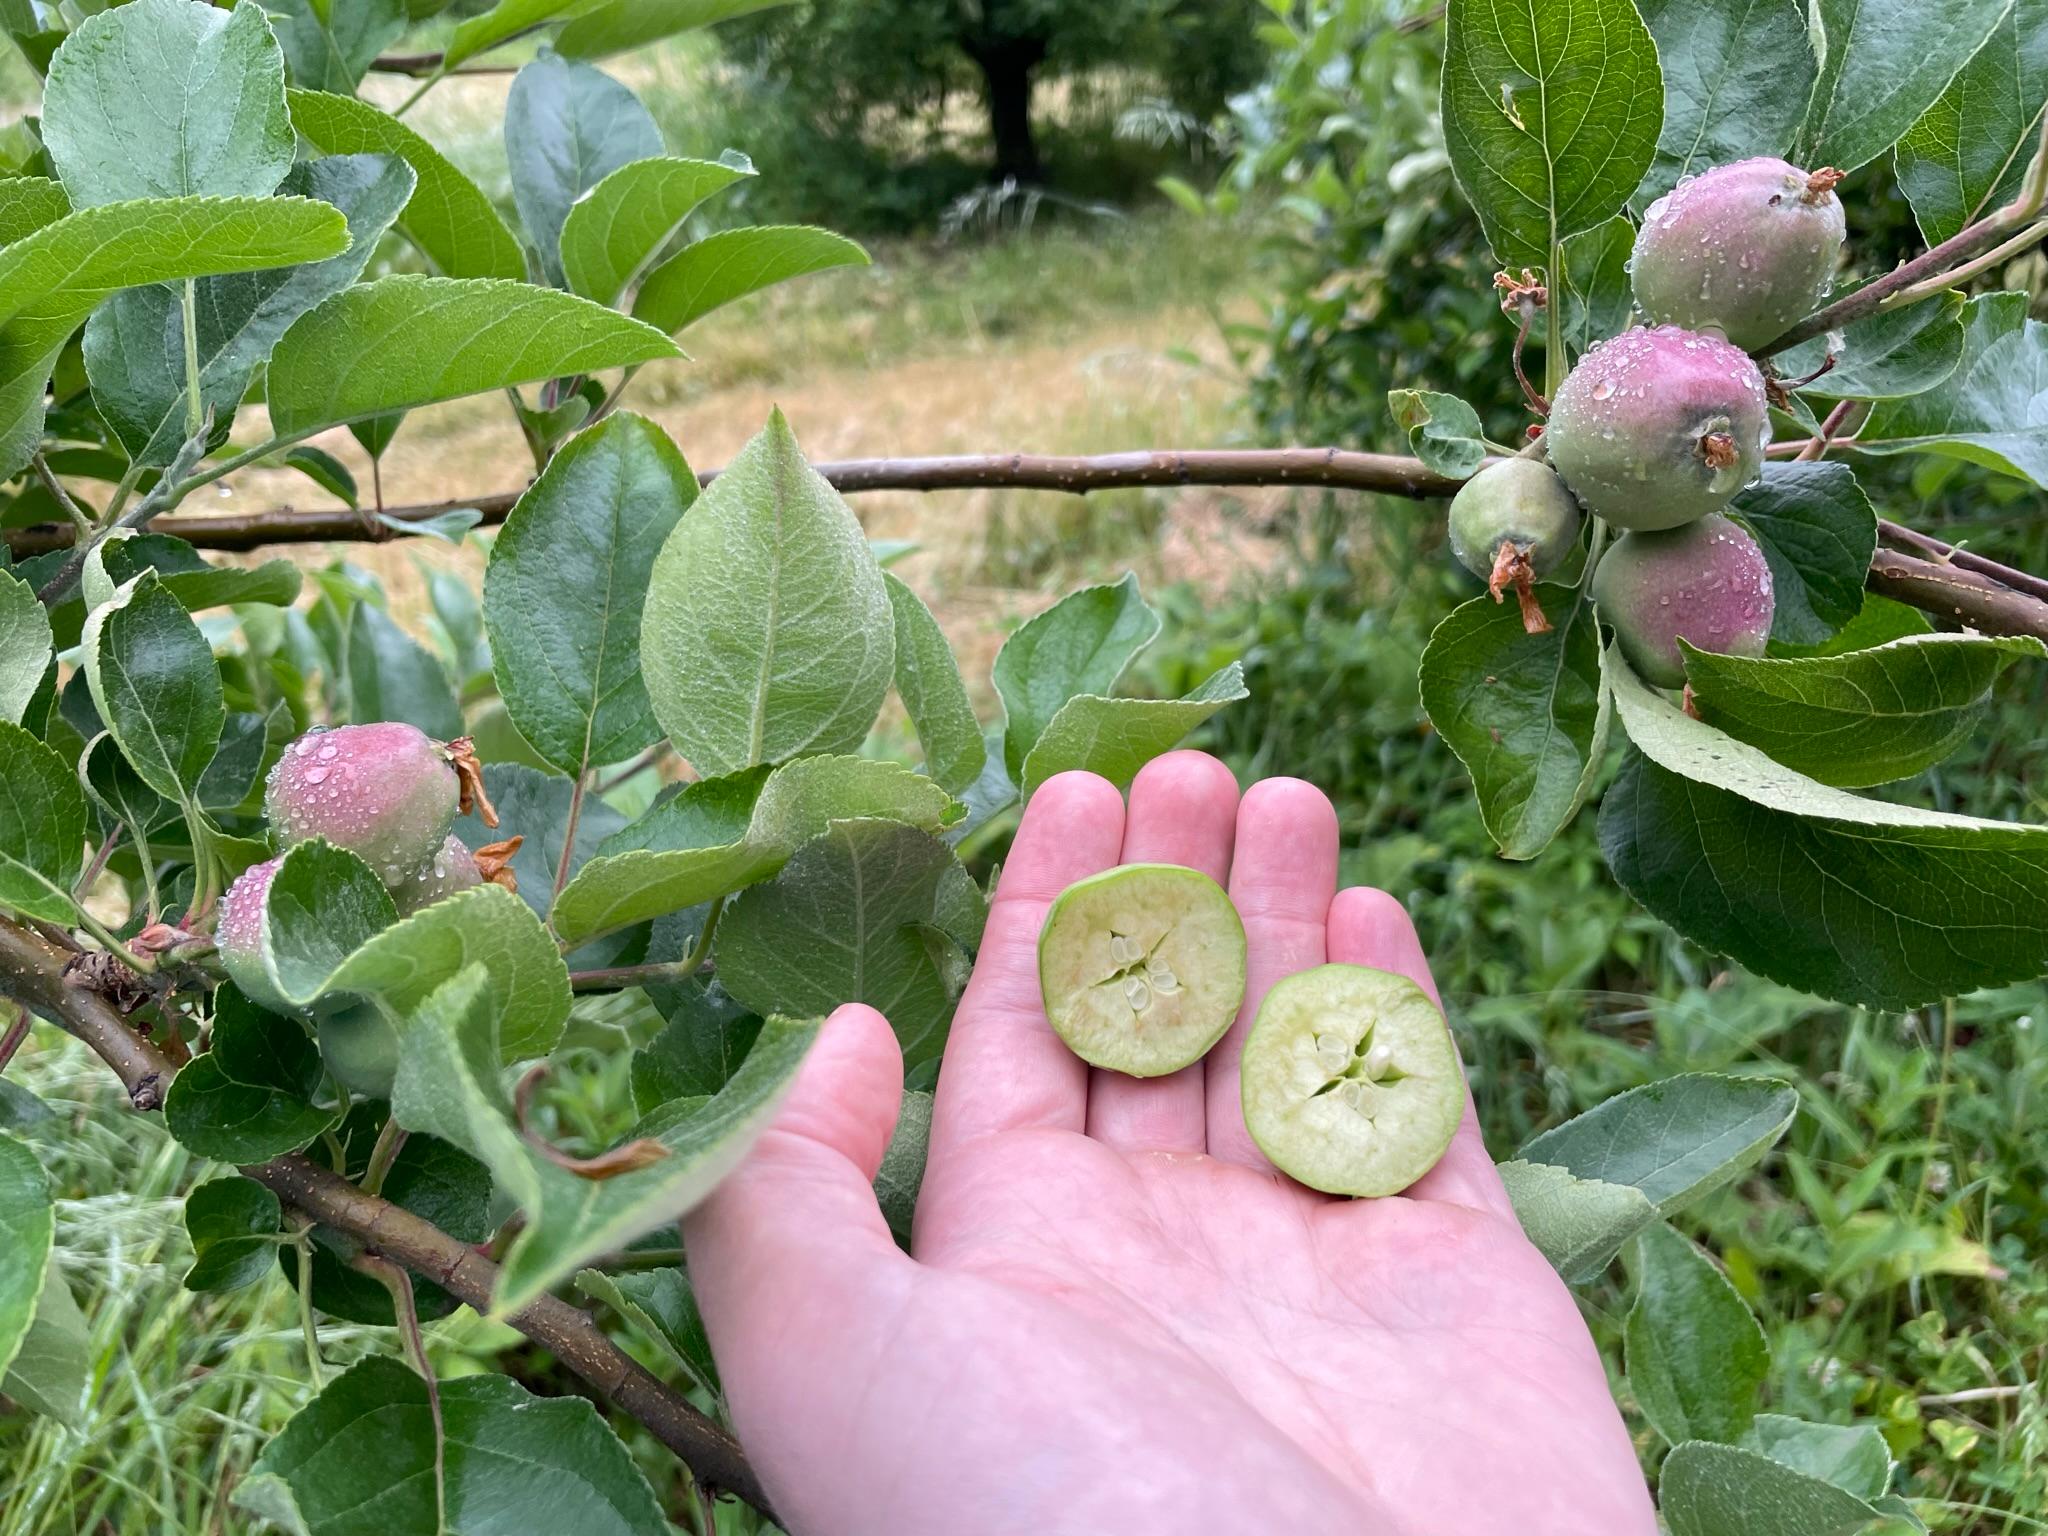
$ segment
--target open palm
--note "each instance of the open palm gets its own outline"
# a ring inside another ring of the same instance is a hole
[[[1333,1201],[1277,1175],[1248,1139],[1238,1105],[1238,1048],[1266,987],[1326,959],[1380,965],[1434,989],[1414,931],[1393,899],[1372,889],[1336,892],[1337,826],[1327,799],[1300,781],[1266,780],[1243,795],[1215,759],[1180,752],[1147,766],[1125,803],[1105,780],[1072,773],[1040,788],[1020,829],[946,1054],[911,1257],[896,1248],[869,1189],[900,1099],[901,1059],[880,1015],[850,1006],[831,1019],[779,1120],[742,1168],[686,1225],[691,1269],[740,1433],[791,1531],[909,1536],[1217,1532],[1251,1529],[1421,1533],[1636,1536],[1656,1529],[1644,1484],[1593,1345],[1568,1291],[1521,1234],[1470,1112],[1444,1160],[1402,1197]],[[1040,1006],[1034,946],[1047,906],[1066,884],[1118,862],[1179,862],[1226,881],[1247,927],[1250,978],[1242,1017],[1205,1063],[1149,1082],[1087,1069],[1052,1034]]]

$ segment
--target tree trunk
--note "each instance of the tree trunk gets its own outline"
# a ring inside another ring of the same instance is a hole
[[[997,180],[1012,179],[1025,185],[1042,181],[1042,167],[1033,133],[1030,114],[1034,70],[1046,55],[1044,42],[1033,39],[1008,39],[968,50],[983,74],[991,131],[996,156],[995,173]]]

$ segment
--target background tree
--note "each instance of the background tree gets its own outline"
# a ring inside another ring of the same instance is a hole
[[[1251,39],[1261,8],[1254,0],[878,0],[807,0],[735,26],[730,43],[736,53],[774,80],[803,84],[806,106],[820,127],[836,133],[867,133],[878,115],[909,121],[941,113],[957,92],[973,92],[986,113],[995,177],[1033,184],[1045,178],[1045,164],[1032,119],[1034,90],[1045,80],[1100,69],[1133,70],[1157,76],[1179,108],[1202,118],[1220,110],[1229,94],[1256,78],[1261,58]]]

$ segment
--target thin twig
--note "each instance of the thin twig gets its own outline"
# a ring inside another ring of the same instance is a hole
[[[1868,589],[1987,634],[2028,635],[2048,641],[2048,601],[2014,590],[1989,577],[1953,564],[1936,564],[1881,546],[1875,553],[1865,582]]]
[[[649,748],[638,757],[611,775],[598,781],[594,787],[593,793],[602,796],[662,761],[672,749],[665,739]]]
[[[573,971],[568,974],[572,989],[579,991],[612,991],[638,986],[671,984],[687,980],[698,968],[685,962],[661,962]]]
[[[50,469],[42,452],[38,451],[31,457],[31,464],[37,478],[75,527],[81,537],[89,536],[95,525],[94,519],[81,508]]]
[[[4,1038],[0,1038],[0,1074],[3,1074],[29,1033],[32,1015],[25,1005],[12,1004],[17,1018],[9,1028]]]
[[[2025,230],[1984,254],[1949,271],[1938,274],[1888,296],[1879,307],[1885,311],[1906,306],[1934,296],[1949,288],[1958,286],[2015,258],[2048,237],[2048,220]]]
[[[2026,176],[2016,198],[1927,251],[1811,315],[1752,355],[1769,356],[1905,301],[1894,297],[1918,289],[1920,298],[1930,296],[1958,279],[1953,274],[1985,250],[2006,243],[2011,232],[2034,222],[2048,199],[2048,117],[2044,117],[2041,133]]]
[[[1818,433],[1808,441],[1794,457],[1795,461],[1819,461],[1834,442],[1853,439],[1836,437],[1837,431],[1857,403],[1851,400],[1844,400],[1837,403],[1820,425]]]
[[[1886,542],[1927,558],[1938,564],[1946,563],[1979,573],[2017,591],[2024,592],[2048,602],[2048,580],[1990,559],[1948,542],[1885,519],[1878,521],[1879,537]]]

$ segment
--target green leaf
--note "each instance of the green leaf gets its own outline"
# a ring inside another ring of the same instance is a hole
[[[210,564],[186,541],[166,534],[116,530],[88,557],[83,580],[103,584],[102,597],[110,597],[114,589],[148,571],[155,571],[164,587],[189,612],[233,604],[291,605],[300,593],[300,569],[287,559],[277,558],[254,567]],[[55,645],[62,651],[78,644],[88,612],[82,599],[67,600],[49,611]]]
[[[1879,1517],[1880,1511],[1855,1495],[1782,1465],[1752,1450],[1695,1440],[1676,1446],[1664,1461],[1659,1487],[1659,1507],[1673,1536],[1850,1536]]]
[[[413,172],[402,161],[386,155],[335,156],[294,168],[283,181],[282,192],[331,204],[344,214],[352,243],[347,252],[323,262],[202,279],[195,292],[201,399],[223,430],[247,391],[254,372],[297,316],[356,281],[414,186]],[[85,329],[84,360],[96,406],[134,459],[150,466],[169,465],[188,437],[181,289],[169,284],[121,291],[91,317]]]
[[[1746,1448],[1759,1451],[1777,1463],[1836,1486],[1860,1498],[1874,1500],[1883,1496],[1890,1482],[1893,1461],[1882,1431],[1875,1425],[1843,1426],[1807,1422],[1782,1415],[1758,1414],[1742,1442]]]
[[[1986,986],[2032,978],[2048,969],[2048,930],[2038,918],[2048,900],[2048,828],[1954,816],[1857,797],[1795,773],[1655,695],[1611,656],[1608,669],[1621,721],[1637,748],[1608,792],[1599,823],[1603,852],[1622,887],[1680,932],[1772,979],[1843,1002],[1899,1011]]]
[[[2048,110],[2048,0],[2015,0],[1984,45],[1897,143],[1894,160],[1898,185],[1911,204],[1928,245],[1943,242],[2016,195],[2038,138],[2044,110]]]
[[[254,1164],[302,1148],[339,1122],[342,1115],[316,1046],[299,1022],[265,1012],[230,985],[216,990],[210,1049],[178,1072],[165,1099],[166,1125],[180,1142],[200,1157],[242,1165]]]
[[[1144,764],[1174,747],[1190,732],[1228,704],[1248,697],[1241,662],[1231,661],[1177,701],[1077,695],[1063,704],[1035,741],[1024,763],[1024,789],[1027,795],[1056,774],[1074,769],[1096,773],[1121,787],[1129,785]]]
[[[1570,5],[1507,4],[1500,0],[1453,0],[1449,7],[1440,106],[1446,147],[1457,182],[1477,211],[1496,258],[1504,266],[1549,267],[1554,244],[1619,213],[1649,167],[1658,145],[1663,108],[1657,49],[1630,0],[1582,0]]]
[[[135,0],[86,19],[55,54],[45,84],[41,128],[45,144],[75,208],[152,198],[265,196],[275,190],[292,163],[295,143],[284,101],[284,61],[260,5],[243,0],[229,12],[183,0]]]
[[[1948,0],[1932,7],[1919,0],[1812,0],[1809,33],[1820,56],[1820,66],[1798,138],[1795,164],[1857,170],[1892,146],[1940,97],[1954,76],[1985,43],[2013,0]]]
[[[220,745],[197,787],[195,799],[203,809],[224,813],[233,813],[248,805],[254,815],[260,798],[262,775],[276,760],[296,732],[288,705],[280,698],[268,712],[230,711],[226,717]]]
[[[347,96],[301,90],[287,92],[293,127],[313,145],[329,155],[373,152],[394,154],[407,161],[417,176],[416,188],[396,222],[440,274],[452,278],[525,279],[527,267],[519,242],[486,195],[423,137],[375,106]]]
[[[1783,155],[1792,145],[1816,71],[1801,8],[1794,0],[1638,0],[1639,8],[1658,48],[1665,90],[1663,124],[1654,161],[1632,199],[1639,209],[1666,192],[1682,177],[1745,158]]]
[[[687,246],[648,273],[633,303],[634,316],[672,335],[721,306],[788,279],[835,267],[868,265],[870,258],[859,244],[826,230],[807,226],[760,226],[719,231]]]
[[[1770,1365],[1770,1350],[1762,1329],[1727,1277],[1691,1240],[1661,1221],[1645,1229],[1635,1240],[1631,1266],[1638,1292],[1625,1324],[1626,1376],[1643,1414],[1670,1445],[1693,1439],[1734,1443],[1749,1429]]]
[[[1395,389],[1387,393],[1388,408],[1396,423],[1406,434],[1411,448],[1429,469],[1452,478],[1465,479],[1475,473],[1488,453],[1481,422],[1476,411],[1458,396],[1425,390]]]
[[[906,1248],[910,1242],[915,1205],[923,1180],[929,1148],[934,1102],[933,1094],[909,1089],[903,1094],[895,1127],[873,1183],[880,1208],[894,1235]]]
[[[302,198],[149,200],[80,210],[0,249],[0,478],[25,468],[42,433],[44,395],[51,370],[68,339],[95,307],[120,288],[226,272],[249,271],[335,256],[347,247],[345,219],[334,207]]]
[[[324,426],[544,379],[626,366],[681,354],[666,337],[633,320],[571,295],[519,283],[398,275],[351,287],[310,311],[288,330],[269,369],[268,390],[272,427],[279,435],[304,436]]]
[[[350,720],[357,722],[401,721],[415,725],[436,739],[451,739],[463,734],[462,717],[454,690],[440,660],[406,632],[379,605],[360,602],[350,612],[347,623],[347,691]]]
[[[491,762],[484,769],[485,787],[500,816],[500,828],[487,828],[475,811],[456,820],[455,834],[474,849],[516,832],[525,839],[510,863],[522,899],[545,919],[553,901],[555,876],[560,866],[574,788],[569,778],[515,762]],[[599,797],[586,794],[576,817],[574,843],[568,866],[571,879],[602,845],[627,825],[627,818]]]
[[[2048,486],[2048,326],[2027,318],[2028,298],[2023,292],[2000,292],[1972,298],[1963,306],[1964,350],[1956,369],[1937,387],[1909,399],[1880,402],[1857,435],[1858,449],[1875,454],[1922,452],[1957,458]]]
[[[1934,299],[1861,318],[1842,333],[1835,366],[1801,388],[1801,393],[1825,399],[1881,400],[1908,397],[1936,387],[1953,374],[1963,353],[1962,294],[1951,291]],[[1821,336],[1781,353],[1776,364],[1785,378],[1804,377],[1822,368],[1831,346],[1830,336]]]
[[[574,17],[558,37],[557,46],[563,54],[576,57],[597,57],[634,49],[651,42],[738,16],[789,4],[791,0],[604,0]]]
[[[897,577],[885,572],[884,581],[892,607],[895,629],[895,686],[926,755],[926,768],[936,782],[955,795],[963,791],[980,775],[986,759],[986,745],[950,645],[935,618],[914,592]]]
[[[2033,638],[1931,633],[1837,656],[1788,659],[1754,659],[1710,654],[1683,647],[1694,703],[1703,719],[1823,784],[1859,788],[1909,777],[1946,758],[1970,736],[1988,704],[1990,686],[2018,657],[2048,658],[2048,646]]]
[[[631,1322],[696,1389],[718,1395],[719,1380],[707,1335],[687,1277],[679,1267],[670,1267],[612,1275],[586,1268],[574,1277],[578,1288]]]
[[[309,444],[300,444],[286,450],[282,457],[283,465],[298,471],[353,510],[359,509],[359,492],[354,476],[345,464],[325,450]]]
[[[1555,1166],[1516,1160],[1499,1165],[1499,1172],[1525,1235],[1569,1284],[1582,1284],[1598,1278],[1626,1242],[1656,1219],[1655,1209],[1638,1189],[1579,1178]]]
[[[606,305],[618,305],[630,288],[681,229],[689,214],[706,198],[754,172],[747,166],[718,161],[658,156],[629,163],[607,175],[569,209],[560,234],[561,263],[570,289]]]
[[[1565,344],[1572,352],[1583,353],[1597,341],[1628,328],[1634,304],[1629,268],[1636,228],[1626,215],[1618,215],[1564,240],[1564,278],[1562,296]]]
[[[270,1441],[234,1495],[238,1506],[306,1536],[435,1536],[444,1529],[470,1536],[521,1536],[533,1530],[537,1512],[555,1529],[590,1536],[668,1536],[670,1529],[645,1478],[591,1403],[575,1396],[538,1398],[507,1377],[489,1373],[441,1381],[445,1506],[455,1523],[443,1528],[437,1510],[435,1425],[425,1382],[396,1358],[377,1356],[362,1360],[330,1384]]]
[[[558,1043],[571,1003],[567,969],[537,917],[521,899],[493,884],[456,893],[381,931],[351,950],[317,985],[298,994],[304,1001],[339,992],[370,998],[399,1021],[402,1038],[409,1019],[437,986],[467,967],[478,966],[489,976],[486,994],[495,1015],[494,1034],[509,1063],[543,1056]],[[286,871],[281,870],[272,882],[272,906]]]
[[[58,1119],[58,1112],[34,1093],[16,1083],[0,1078],[0,1131],[23,1131],[49,1126]]]
[[[1013,780],[1021,777],[1028,753],[1057,712],[1075,695],[1109,696],[1132,659],[1159,633],[1160,619],[1142,600],[1134,572],[1116,584],[1079,588],[1021,626],[1004,643],[993,666],[992,679],[1006,710],[1004,761]]]
[[[582,1177],[533,1149],[515,1126],[495,1064],[505,1056],[490,981],[481,965],[471,963],[414,1007],[404,1032],[392,1112],[403,1126],[440,1136],[480,1158],[528,1221],[507,1253],[494,1306],[508,1314],[592,1261],[692,1209],[731,1171],[773,1117],[817,1031],[816,1023],[773,1018],[765,1026],[740,1070],[716,1097],[653,1137],[664,1151],[648,1165],[600,1179]]]
[[[761,779],[757,773],[696,782],[608,841],[601,856],[590,861],[561,892],[551,918],[562,943],[576,945],[603,933],[711,900],[774,876],[803,844],[823,833],[834,819],[871,816],[935,832],[954,814],[954,801],[935,781],[897,764],[848,756],[796,758]]]
[[[83,792],[69,768],[56,753],[20,726],[0,721],[0,781],[9,785],[9,793],[0,797],[0,904],[22,915],[67,924],[78,916],[69,892],[82,871],[87,808]]]
[[[1603,760],[1609,721],[1592,610],[1571,589],[1546,585],[1535,590],[1555,626],[1542,634],[1527,633],[1517,605],[1481,596],[1462,605],[1438,624],[1420,661],[1421,700],[1433,726],[1469,771],[1484,824],[1505,858],[1533,859],[1574,819]]]
[[[665,148],[659,128],[635,95],[626,87],[589,64],[571,61],[545,48],[516,75],[505,107],[504,138],[514,197],[529,240],[538,253],[543,274],[555,286],[565,285],[559,246],[562,227],[571,207],[609,174],[632,162],[662,155]]]
[[[949,906],[974,884],[951,851],[925,831],[879,820],[835,820],[825,833],[800,848],[773,881],[748,890],[728,907],[717,931],[717,975],[732,996],[763,1015],[788,1012],[820,1016],[847,1002],[866,1002],[886,1014],[899,1036],[908,1070],[936,1057],[942,1047],[962,978],[935,936],[971,949],[944,932]]]
[[[265,893],[260,945],[266,973],[282,999],[305,1008],[319,999],[335,969],[393,923],[397,909],[377,873],[354,854],[320,840],[297,843],[286,852]]]
[[[636,1109],[644,1116],[680,1099],[709,1098],[733,1077],[759,1032],[763,1020],[732,999],[716,981],[694,977],[674,986],[651,987],[648,994],[668,1022],[647,1046],[633,1053],[631,1080]]]
[[[380,52],[404,31],[409,20],[402,0],[281,0],[269,0],[272,22],[294,86],[352,95]]]
[[[1813,656],[1833,656],[1934,632],[1932,623],[1923,611],[1867,591],[1859,614],[1818,648],[1775,644],[1773,654]]]
[[[483,610],[504,703],[521,735],[548,761],[573,776],[589,765],[623,761],[660,739],[661,732],[640,677],[640,633],[649,580],[658,552],[698,494],[697,481],[677,447],[660,427],[640,416],[620,411],[569,441],[515,504],[492,550],[484,584]]]
[[[196,1185],[186,1197],[184,1219],[195,1260],[184,1279],[185,1289],[196,1292],[225,1292],[260,1282],[271,1272],[282,1226],[280,1199],[267,1187],[246,1177],[228,1176]]]
[[[1877,540],[1877,515],[1851,470],[1845,464],[1822,462],[1767,462],[1761,482],[1737,495],[1732,509],[1756,537],[1771,571],[1775,598],[1772,639],[1804,645],[1820,644],[1860,612],[1864,597],[1863,583]]]
[[[1687,1072],[1631,1089],[1532,1139],[1517,1155],[1524,1161],[1558,1167],[1576,1176],[1640,1190],[1658,1214],[1668,1216],[1750,1168],[1785,1134],[1797,1116],[1798,1096],[1790,1086],[1764,1079]]]
[[[6,571],[0,571],[0,723],[20,724],[36,694],[53,655],[53,640],[48,614],[30,586]]]
[[[807,465],[779,410],[678,523],[655,562],[642,625],[644,679],[656,718],[683,756],[707,777],[809,753],[849,752],[863,742],[887,694],[894,668],[894,618],[880,571],[857,520],[829,484]]]
[[[92,1379],[92,1361],[88,1326],[52,1254],[32,1322],[9,1367],[0,1374],[0,1395],[75,1429],[82,1423],[85,1393]]]
[[[80,779],[90,799],[102,809],[106,816],[124,825],[137,843],[138,853],[162,832],[167,832],[180,820],[180,810],[143,782],[121,752],[112,735],[103,732],[92,739],[80,760]],[[184,840],[180,834],[170,840]]]
[[[54,1216],[48,1184],[36,1151],[12,1137],[0,1135],[0,1373],[11,1364],[29,1331],[46,1278],[54,1234]]]
[[[0,247],[13,242],[63,217],[71,211],[71,204],[60,182],[41,177],[23,176],[0,178]]]
[[[217,749],[226,715],[220,677],[210,646],[186,611],[152,570],[123,583],[113,601],[95,610],[87,620],[82,638],[84,668],[95,706],[126,757],[146,784],[169,800],[188,802]]]
[[[592,0],[501,0],[479,15],[470,16],[456,25],[439,64],[442,72],[454,71],[459,65],[507,40],[565,14],[588,8]]]

